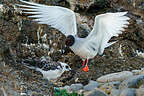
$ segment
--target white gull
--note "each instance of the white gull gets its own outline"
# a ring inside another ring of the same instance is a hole
[[[44,24],[51,25],[51,27],[55,28],[62,32],[67,38],[66,41],[66,45],[69,46],[74,53],[82,58],[83,62],[83,67],[84,65],[86,66],[82,69],[85,71],[88,71],[88,65],[87,67],[88,59],[94,58],[97,54],[103,54],[105,48],[115,43],[116,42],[112,42],[108,43],[108,42],[113,36],[117,36],[122,33],[123,30],[124,32],[124,28],[130,23],[128,21],[130,18],[126,16],[127,12],[123,12],[109,13],[101,14],[96,16],[93,28],[89,35],[85,38],[82,38],[78,37],[77,33],[77,29],[76,18],[75,13],[71,10],[70,9],[58,6],[49,6],[35,3],[31,2],[27,2],[22,0],[19,0],[24,3],[25,3],[25,5],[21,5],[17,4],[23,12],[23,13],[30,14],[31,14],[30,18],[34,18],[34,21],[36,21],[40,24]]]

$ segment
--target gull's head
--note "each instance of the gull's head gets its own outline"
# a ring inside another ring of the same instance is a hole
[[[68,35],[66,38],[66,46],[72,46],[74,44],[75,40],[74,36],[72,35]]]
[[[62,66],[63,72],[66,71],[70,71],[71,69],[69,65],[65,63],[60,62],[61,66]]]

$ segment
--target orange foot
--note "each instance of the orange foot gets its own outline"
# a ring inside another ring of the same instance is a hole
[[[83,71],[88,72],[89,70],[88,66],[86,65],[83,69]]]

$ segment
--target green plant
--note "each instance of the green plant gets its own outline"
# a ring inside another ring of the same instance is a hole
[[[54,91],[54,96],[85,96],[83,94],[79,94],[75,92],[69,93],[68,93],[66,89],[61,89],[55,88]]]

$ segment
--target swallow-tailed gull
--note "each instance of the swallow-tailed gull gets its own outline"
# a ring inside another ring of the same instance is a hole
[[[71,10],[70,9],[58,6],[49,6],[35,3],[31,2],[27,2],[22,0],[19,0],[23,3],[26,3],[23,5],[17,4],[23,12],[23,13],[30,14],[32,14],[31,15],[27,17],[34,18],[33,20],[38,22],[40,24],[44,24],[51,25],[51,27],[55,28],[62,32],[66,37],[66,45],[69,46],[74,53],[82,58],[83,62],[83,69],[84,71],[88,71],[89,70],[87,65],[88,61],[88,59],[94,58],[97,54],[103,54],[105,48],[108,47],[114,43],[116,42],[112,42],[108,43],[108,42],[113,36],[117,36],[122,33],[123,30],[124,32],[124,28],[130,23],[128,21],[130,18],[124,15],[128,14],[125,12],[107,13],[98,15],[95,18],[94,25],[92,30],[86,38],[82,38],[78,37],[77,32],[77,27],[75,13]]]
[[[26,66],[31,69],[33,69],[37,71],[41,72],[44,78],[50,80],[55,80],[59,77],[66,71],[71,71],[71,69],[68,64],[60,62],[57,62],[51,61],[44,57],[42,57],[39,59],[34,58],[36,59],[29,59],[23,60],[23,62],[25,65]]]

